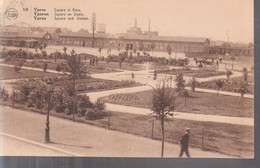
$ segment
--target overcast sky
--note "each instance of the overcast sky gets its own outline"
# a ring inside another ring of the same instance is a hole
[[[134,19],[137,18],[138,26],[142,28],[142,30],[148,30],[148,26],[149,18],[151,21],[151,31],[159,31],[159,35],[198,37],[207,37],[216,40],[223,40],[227,41],[227,34],[232,42],[253,42],[253,0],[46,0],[42,1],[32,0],[3,0],[1,5],[1,12],[5,11],[9,8],[15,8],[18,12],[18,18],[15,20],[8,20],[2,12],[1,20],[1,24],[10,25],[14,25],[24,23],[31,26],[49,26],[66,27],[75,30],[82,28],[90,30],[91,25],[92,13],[96,12],[97,23],[102,23],[106,24],[106,31],[110,33],[124,33],[129,27],[134,25]],[[54,8],[76,8],[81,10],[84,15],[90,19],[86,21],[54,21]],[[46,9],[50,15],[46,21],[35,21],[33,17],[34,15],[33,11],[35,7]],[[28,8],[29,12],[24,12],[22,8]]]

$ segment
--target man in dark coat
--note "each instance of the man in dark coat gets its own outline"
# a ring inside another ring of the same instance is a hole
[[[184,135],[182,137],[181,142],[180,140],[181,150],[179,156],[180,157],[182,157],[184,151],[189,159],[190,157],[188,149],[189,143],[189,139],[190,129],[186,128]]]

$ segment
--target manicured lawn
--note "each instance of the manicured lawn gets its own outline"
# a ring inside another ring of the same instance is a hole
[[[28,61],[24,63],[24,66],[40,68],[44,67],[43,66],[44,62],[47,62],[48,65],[47,69],[56,70],[56,69],[58,65],[59,64],[63,64],[66,62],[63,60],[59,60],[55,63],[56,62],[52,59],[47,59],[49,60],[42,60]],[[107,68],[101,65],[96,66],[92,67],[94,66],[89,66],[89,63],[86,62],[87,67],[88,67],[87,71],[89,72],[87,73],[104,73],[117,72],[119,71],[112,68]]]
[[[227,73],[225,72],[218,71],[211,69],[206,69],[192,70],[188,68],[184,68],[182,69],[178,69],[166,70],[162,70],[157,73],[163,74],[176,75],[177,75],[181,73],[185,76],[191,77],[204,78],[214,76],[219,76],[224,75]]]
[[[181,112],[200,114],[217,115],[229,116],[240,117],[249,117],[254,118],[254,100],[252,99],[241,98],[239,97],[219,95],[210,93],[194,92],[189,92],[190,96],[186,98],[186,108],[185,105],[185,98],[181,96],[177,97],[176,103],[180,103],[176,111]],[[108,96],[102,98],[105,102],[130,106],[146,108],[151,108],[152,100],[152,95],[153,91],[146,91],[142,92],[125,94],[116,94]]]
[[[219,152],[231,155],[237,157],[253,157],[254,149],[254,128],[249,126],[244,126],[227,124],[221,123],[205,122],[186,120],[174,119],[170,119],[165,122],[165,141],[173,143],[178,143],[186,127],[191,128],[190,141],[190,146],[200,148],[202,147],[202,129],[203,131],[203,150],[209,150]],[[133,134],[144,137],[151,138],[152,132],[152,122],[153,118],[151,116],[131,114],[114,112],[110,112],[111,115],[110,120],[110,130],[116,130],[122,132]],[[109,117],[107,116],[102,119],[96,120],[87,120],[83,117],[76,116],[75,117],[75,121],[97,126],[107,128],[108,126]],[[157,140],[161,140],[161,128],[160,121],[155,119],[154,122],[154,126],[153,139]],[[66,119],[72,120],[72,115],[66,115],[63,113],[57,113],[51,109],[50,113],[51,115],[59,117]],[[15,104],[15,108],[23,109],[28,111],[32,111],[40,113],[40,109],[29,108],[24,105],[19,104]],[[0,101],[0,103],[6,105],[11,106],[11,102],[4,102]],[[47,113],[44,110],[43,113]]]
[[[110,80],[100,79],[88,77],[87,78],[77,79],[75,82],[75,86],[76,90],[78,93],[89,92],[94,92],[108,90],[122,88],[131,87],[140,86],[142,85],[134,81],[123,80],[119,81]],[[58,75],[53,78],[54,80],[53,84],[55,90],[61,89],[68,86],[73,84],[73,81],[66,78],[66,76]],[[16,86],[17,86],[17,82],[15,81],[8,84],[10,84]],[[28,79],[27,80],[31,81],[34,79]],[[42,80],[44,79],[42,78],[41,78]]]
[[[221,90],[225,91],[234,92],[238,92],[239,89],[241,85],[241,82],[244,80],[242,76],[240,77],[230,78],[230,80],[225,82],[222,87]],[[197,84],[197,87],[211,89],[217,90],[216,82],[214,81],[210,81],[206,82],[202,82]],[[254,94],[254,77],[252,76],[248,76],[248,80],[247,81],[249,84],[247,88],[248,90],[247,94]]]
[[[43,72],[39,71],[29,70],[21,69],[21,71],[17,73],[17,71],[16,73],[13,67],[10,67],[0,66],[0,78],[1,80],[6,79],[13,79],[26,78],[43,77],[53,76],[57,76],[57,74],[50,73],[46,73],[42,71]]]

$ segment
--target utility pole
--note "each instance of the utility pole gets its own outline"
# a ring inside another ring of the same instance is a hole
[[[94,34],[96,27],[96,15],[97,14],[93,13],[92,18],[92,32],[93,30],[92,35],[92,48],[94,48]]]

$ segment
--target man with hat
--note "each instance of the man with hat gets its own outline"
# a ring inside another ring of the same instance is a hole
[[[181,141],[179,142],[181,146],[181,150],[179,156],[180,157],[182,157],[184,151],[189,159],[190,157],[188,149],[189,143],[189,138],[190,130],[191,129],[187,128],[186,127],[184,135],[182,137]]]

